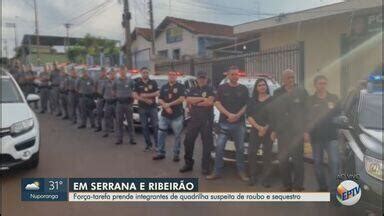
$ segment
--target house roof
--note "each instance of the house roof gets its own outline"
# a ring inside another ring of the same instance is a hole
[[[372,0],[368,1],[364,0],[349,0],[341,2],[309,9],[295,12],[291,13],[284,13],[277,16],[272,17],[264,19],[248,22],[234,26],[234,33],[238,34],[250,31],[256,31],[268,28],[271,28],[283,25],[301,22],[325,17],[347,13],[360,10],[383,7],[382,0]]]
[[[63,46],[65,45],[66,37],[60,36],[59,36],[39,35],[39,44],[42,46]],[[24,34],[22,41],[22,45],[37,45],[36,40],[36,35],[34,35],[26,34],[25,36]],[[69,44],[76,44],[82,40],[84,38],[79,38],[69,37]],[[119,42],[116,40],[114,40],[106,39],[110,41]]]
[[[58,36],[54,36],[40,35],[39,38],[39,42],[41,46],[64,46],[66,37]],[[36,35],[32,35],[26,34],[25,36],[24,34],[22,41],[22,45],[37,45],[36,42]],[[70,37],[69,39],[69,43],[71,44],[75,44],[81,40],[81,38],[76,38]]]
[[[152,33],[150,29],[148,28],[146,28],[136,27],[132,33],[132,39],[135,40],[138,35],[140,35],[145,39],[148,41],[151,41],[152,37]]]
[[[174,23],[180,27],[185,29],[195,34],[200,34],[216,36],[233,37],[233,27],[231,26],[213,23],[203,22],[192,20],[190,20],[167,16],[160,24],[157,28],[156,31],[156,36],[158,36],[170,23]]]

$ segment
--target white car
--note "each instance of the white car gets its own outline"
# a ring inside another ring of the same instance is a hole
[[[176,81],[184,85],[187,92],[188,90],[197,85],[196,77],[189,75],[179,75]],[[149,78],[156,81],[159,89],[163,86],[163,85],[168,83],[168,76],[166,75],[150,75],[150,77]],[[138,103],[135,99],[133,106],[133,117],[134,125],[139,127],[141,126],[138,108]],[[185,113],[185,120],[187,121],[190,117],[188,109],[186,103],[183,104],[184,107]],[[140,74],[136,74],[131,76],[131,78],[135,80],[141,77],[141,75]],[[159,107],[159,116],[160,114],[161,109]]]
[[[32,168],[36,167],[39,162],[39,156],[40,136],[39,123],[34,113],[29,106],[27,102],[35,102],[40,99],[38,95],[33,94],[29,94],[26,100],[20,88],[12,76],[8,72],[1,68],[1,74],[1,123],[0,134],[1,138],[0,159],[0,171],[5,171],[15,167],[24,166]]]
[[[262,78],[266,80],[271,94],[278,88],[281,86],[270,77],[262,75],[254,77],[240,77],[238,82],[241,84],[246,86],[249,91],[249,95],[251,96],[253,92],[254,86],[257,79]],[[236,162],[235,150],[236,151],[235,145],[231,137],[227,142],[225,148],[223,160],[225,161]],[[216,147],[216,142],[219,120],[220,113],[215,106],[214,111],[214,131],[213,129],[214,137],[214,144]],[[250,129],[250,124],[246,121],[246,127],[247,129],[244,142],[244,149],[245,159],[247,162],[248,156],[248,145]],[[277,154],[277,142],[273,142],[272,152]],[[225,77],[220,83],[220,85],[228,82],[229,80]],[[262,144],[261,147],[258,151],[256,155],[261,156],[262,154]],[[212,156],[215,157],[215,153],[213,151]]]

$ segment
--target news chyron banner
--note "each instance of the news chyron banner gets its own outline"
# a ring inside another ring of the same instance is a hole
[[[199,192],[199,185],[198,178],[24,178],[21,182],[21,197],[22,201],[57,201],[80,202],[330,202],[330,192],[307,192],[303,193],[287,192]]]

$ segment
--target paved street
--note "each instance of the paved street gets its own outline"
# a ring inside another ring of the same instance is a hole
[[[30,216],[57,215],[106,215],[110,216],[117,215],[155,215],[159,216],[180,215],[248,215],[256,213],[272,215],[346,215],[347,207],[332,208],[326,203],[299,203],[287,204],[277,203],[273,204],[263,203],[138,203],[79,203],[57,202],[20,202],[20,182],[23,177],[159,177],[199,177],[200,191],[224,192],[229,191],[268,191],[261,186],[250,187],[237,178],[234,164],[227,165],[224,178],[216,181],[206,181],[200,173],[200,165],[198,161],[192,173],[180,174],[178,170],[183,162],[176,163],[169,157],[162,161],[156,162],[151,159],[152,153],[143,151],[144,145],[141,133],[137,132],[138,145],[134,146],[126,144],[119,146],[114,145],[115,137],[101,138],[101,133],[95,133],[89,129],[79,130],[73,125],[49,114],[39,115],[42,138],[39,167],[34,170],[19,170],[2,176],[2,211],[5,216],[16,216],[26,215]],[[307,191],[316,190],[316,184],[311,165],[306,164],[306,185]],[[271,191],[278,191],[281,183],[277,182]],[[196,147],[196,153],[200,153],[202,148]],[[200,158],[200,154],[195,158]],[[172,146],[167,145],[168,149]]]

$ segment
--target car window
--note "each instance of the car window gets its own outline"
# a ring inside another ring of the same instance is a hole
[[[159,89],[165,84],[169,81],[166,79],[155,79],[155,80],[157,83]]]
[[[15,84],[10,78],[2,78],[1,81],[1,103],[21,103],[23,102],[22,97]]]
[[[358,114],[358,120],[359,124],[368,129],[378,130],[382,130],[383,129],[382,118],[383,120],[382,105],[382,94],[376,94],[362,93],[359,105]]]

